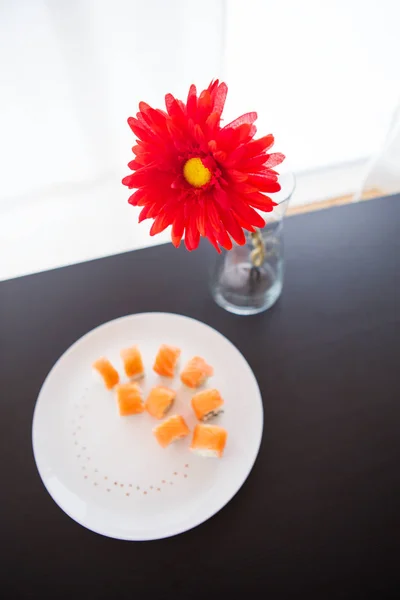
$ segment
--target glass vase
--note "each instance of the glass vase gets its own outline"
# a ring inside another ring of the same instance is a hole
[[[273,195],[273,200],[278,204],[271,213],[263,214],[266,224],[264,228],[257,230],[253,233],[246,233],[246,244],[242,246],[234,245],[231,251],[224,251],[218,257],[211,276],[211,291],[216,303],[229,312],[241,315],[249,315],[259,313],[268,309],[276,302],[282,292],[284,268],[283,219],[295,186],[294,174],[288,173],[280,176],[281,191]]]

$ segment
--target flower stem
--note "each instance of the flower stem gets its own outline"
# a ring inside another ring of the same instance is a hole
[[[250,235],[252,243],[254,249],[251,251],[250,256],[251,261],[254,267],[259,268],[263,263],[265,259],[266,255],[266,251],[265,246],[260,229],[257,228],[256,231],[251,233]]]

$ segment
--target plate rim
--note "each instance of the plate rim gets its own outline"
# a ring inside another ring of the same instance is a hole
[[[31,431],[31,439],[34,461],[42,483],[47,492],[57,507],[76,523],[89,531],[107,538],[133,542],[150,541],[155,541],[180,535],[198,527],[219,513],[237,494],[247,480],[258,458],[264,431],[264,410],[261,391],[256,377],[253,370],[244,355],[230,339],[213,327],[193,317],[171,312],[147,311],[120,316],[100,324],[88,331],[73,342],[59,357],[53,365],[44,380],[37,396],[33,413]],[[112,534],[89,526],[82,520],[71,514],[55,497],[48,487],[37,457],[37,449],[35,445],[35,428],[40,400],[45,391],[46,385],[52,374],[61,360],[72,352],[77,345],[94,332],[106,327],[112,323],[139,317],[156,316],[165,317],[178,317],[202,325],[221,337],[232,346],[248,366],[251,375],[254,380],[258,393],[259,406],[261,411],[260,428],[254,456],[244,474],[233,491],[216,510],[212,509],[208,516],[195,519],[192,524],[176,532],[166,533],[152,537],[136,534],[135,537]]]

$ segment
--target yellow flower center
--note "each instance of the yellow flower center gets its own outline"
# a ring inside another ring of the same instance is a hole
[[[185,164],[183,168],[183,174],[187,182],[191,185],[197,188],[200,188],[207,184],[210,180],[212,175],[211,171],[205,166],[200,158],[190,158]]]

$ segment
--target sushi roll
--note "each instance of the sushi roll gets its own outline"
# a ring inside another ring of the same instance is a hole
[[[218,426],[212,425],[196,424],[194,431],[190,450],[194,453],[203,457],[214,457],[221,458],[223,454],[227,438],[227,431],[223,428]]]
[[[119,412],[121,416],[125,416],[142,413],[145,410],[140,387],[135,383],[129,383],[131,382],[118,385],[116,389]]]
[[[160,445],[165,448],[170,444],[187,436],[190,432],[190,431],[183,417],[179,415],[175,415],[170,417],[153,429],[153,433]]]
[[[176,392],[166,387],[162,386],[158,386],[153,388],[150,392],[145,405],[146,410],[148,411],[150,415],[158,419],[164,418],[166,414],[172,405],[173,402],[176,395]]]
[[[186,365],[181,374],[180,378],[183,383],[187,386],[191,388],[196,388],[202,385],[207,379],[209,377],[213,375],[213,368],[209,365],[206,362],[203,358],[196,356],[191,359]]]
[[[169,377],[174,377],[177,364],[181,351],[179,348],[163,344],[159,349],[154,363],[153,370],[158,374],[162,376]]]
[[[120,354],[124,364],[124,369],[127,377],[134,379],[141,379],[144,375],[144,368],[142,358],[138,346],[135,346],[121,350]]]
[[[191,404],[196,416],[200,420],[205,421],[221,413],[224,402],[218,390],[214,389],[210,389],[199,392],[192,397]]]
[[[108,359],[104,357],[101,357],[92,364],[93,368],[102,376],[105,385],[108,390],[112,389],[115,385],[119,383],[119,374]]]

